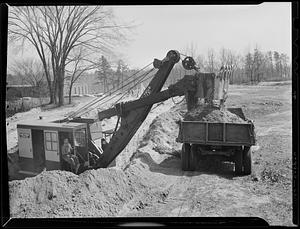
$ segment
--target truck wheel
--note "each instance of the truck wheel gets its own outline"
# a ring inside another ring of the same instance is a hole
[[[182,146],[181,160],[182,168],[183,171],[188,171],[190,166],[190,154],[191,148],[190,144],[186,143],[185,142]]]
[[[252,155],[252,151],[251,147],[247,146],[245,146],[243,152],[243,160],[244,174],[246,175],[250,175],[252,170],[252,161],[251,157]]]
[[[196,167],[197,163],[197,145],[193,144],[191,146],[190,159],[189,157],[190,165],[190,169],[188,170],[193,171],[194,171]]]
[[[235,153],[235,161],[234,159],[235,165],[235,173],[236,175],[240,175],[242,174],[243,164],[243,151],[241,150],[237,150]]]

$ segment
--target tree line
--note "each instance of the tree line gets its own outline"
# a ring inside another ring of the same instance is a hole
[[[145,73],[145,71],[140,71],[140,69],[131,69],[128,65],[124,60],[120,59],[115,63],[114,63],[110,63],[105,56],[102,55],[98,62],[98,67],[95,73],[98,84],[102,85],[103,91],[105,93],[119,89],[122,92],[128,91],[131,87],[133,90],[141,86],[140,85],[138,77]],[[113,70],[112,66],[114,64],[116,65]]]
[[[234,70],[230,80],[230,84],[239,84],[243,83],[256,84],[262,81],[274,81],[287,80],[291,79],[291,63],[287,54],[276,51],[271,51],[263,52],[257,47],[243,55],[235,52],[229,49],[221,48],[218,52],[213,49],[209,49],[206,54],[197,54],[195,50],[195,46],[191,45],[182,51],[182,52],[194,58],[201,72],[218,72],[218,71],[222,65],[232,65]],[[191,72],[184,69],[181,64],[177,64],[171,72],[170,76],[167,82],[169,84],[175,83],[178,79],[182,78],[186,74],[191,74]]]
[[[244,55],[238,54],[228,49],[221,48],[218,53],[213,49],[209,49],[206,55],[197,54],[194,50],[186,52],[194,58],[201,72],[218,72],[218,71],[222,65],[232,65],[234,70],[230,80],[230,84],[236,84],[245,83],[256,84],[262,81],[270,81],[287,80],[291,79],[291,65],[287,54],[276,51],[271,51],[263,52],[256,47],[252,52],[248,52]],[[95,73],[99,83],[103,86],[104,94],[115,89],[124,87],[124,82],[133,74],[140,69],[130,69],[126,63],[122,60],[118,60],[116,70],[112,70],[111,63],[102,55],[98,62],[98,68]],[[181,63],[175,65],[171,72],[166,84],[173,84],[187,74],[193,74],[192,72],[184,69]],[[135,77],[137,77],[143,73],[142,72]],[[131,86],[136,82],[134,82],[129,85]],[[148,80],[145,84],[145,87],[147,84]]]
[[[72,71],[66,71],[65,80],[66,78],[65,90],[68,90],[69,103],[72,103],[72,88],[74,84],[79,81],[88,81],[93,84],[98,88],[97,92],[109,93],[115,90],[120,89],[121,92],[127,92],[130,88],[134,89],[140,87],[138,77],[146,72],[139,69],[131,69],[123,59],[119,59],[115,61],[109,61],[107,57],[102,55],[94,61],[93,67],[85,68],[81,68],[79,59],[76,60]],[[31,85],[32,90],[34,90],[34,97],[45,97],[50,96],[49,87],[47,87],[47,80],[42,65],[38,60],[30,59],[26,59],[21,61],[15,61],[9,68],[11,74],[8,74],[8,81],[13,84]],[[135,73],[139,72],[139,74]]]
[[[201,72],[217,72],[222,65],[232,65],[234,69],[233,74],[230,79],[230,84],[238,84],[245,83],[256,84],[262,81],[274,81],[291,79],[291,68],[288,55],[274,51],[263,52],[256,48],[251,52],[249,52],[244,55],[237,54],[228,49],[221,49],[218,53],[212,49],[209,49],[206,55],[200,55],[195,52],[187,51],[189,55],[193,56]],[[126,92],[136,84],[135,88],[140,87],[137,77],[146,72],[143,71],[131,78],[129,78],[141,69],[131,69],[125,61],[121,59],[114,61],[109,61],[107,56],[102,55],[94,61],[93,66],[83,67],[80,64],[81,55],[78,55],[72,70],[66,72],[66,78],[69,83],[69,104],[72,100],[72,85],[84,76],[93,77],[96,85],[100,88],[103,93],[108,93],[117,89],[121,89],[120,92]],[[18,82],[33,85],[38,95],[50,95],[49,90],[47,90],[45,73],[40,62],[27,59],[27,60],[15,62],[11,69],[15,76],[21,81]],[[181,63],[174,66],[166,82],[166,86],[173,84],[187,74],[193,74],[193,71],[188,71],[183,68]],[[145,87],[151,79],[144,81]]]

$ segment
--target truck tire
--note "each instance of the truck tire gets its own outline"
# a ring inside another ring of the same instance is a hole
[[[190,163],[190,156],[191,148],[190,144],[186,143],[185,142],[182,146],[181,160],[182,170],[185,171],[189,171]]]
[[[243,160],[244,174],[246,175],[250,175],[252,171],[252,158],[251,160],[252,154],[252,148],[248,146],[245,146],[243,152]]]
[[[234,155],[235,159],[234,158],[235,165],[235,174],[239,176],[240,175],[242,175],[243,167],[243,152],[241,148],[239,151],[238,149],[235,153],[235,157]]]
[[[197,145],[193,144],[191,146],[189,162],[190,160],[190,166],[189,170],[192,171],[194,171],[196,169],[197,163]]]

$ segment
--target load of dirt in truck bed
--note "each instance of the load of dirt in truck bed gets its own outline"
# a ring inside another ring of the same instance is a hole
[[[237,115],[227,110],[221,110],[217,108],[210,108],[206,107],[198,106],[184,115],[184,120],[187,121],[196,121],[215,122],[238,123],[245,123],[247,122]]]

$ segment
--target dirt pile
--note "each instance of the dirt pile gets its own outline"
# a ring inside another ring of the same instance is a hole
[[[17,180],[9,182],[10,206],[10,211],[11,217],[24,218],[33,218],[40,217],[44,218],[67,217],[108,217],[118,215],[123,209],[125,205],[128,210],[138,209],[147,205],[147,203],[161,199],[164,192],[158,189],[153,190],[153,186],[160,185],[148,179],[152,178],[147,173],[139,171],[144,168],[138,166],[134,166],[126,171],[116,168],[110,168],[86,171],[82,174],[78,175],[65,171],[45,171],[34,177],[23,180]]]
[[[165,158],[160,155],[162,154],[167,154],[179,156],[181,149],[181,144],[175,141],[178,135],[179,127],[176,122],[182,118],[182,115],[186,112],[182,112],[182,110],[174,106],[169,111],[165,112],[160,115],[156,117],[150,125],[148,130],[140,143],[139,150],[140,153],[150,153],[151,157],[158,163]]]
[[[19,158],[18,152],[17,149],[13,149],[9,150],[11,151],[15,150],[14,151],[13,153],[9,153],[7,154],[8,160],[8,170],[9,180],[17,179],[18,177],[16,175],[20,169],[18,162]]]
[[[87,171],[78,176],[72,173],[64,171],[46,171],[33,178],[27,178],[21,181],[13,181],[9,183],[10,189],[10,204],[12,217],[54,217],[87,216],[110,216],[116,214],[118,206],[129,200],[136,191],[129,185],[129,179],[123,171],[115,169],[100,169]]]
[[[199,106],[190,111],[185,114],[184,119],[186,121],[199,121],[214,122],[218,122],[237,123],[246,123],[246,121],[241,118],[235,114],[234,114],[227,110],[222,110],[215,108],[205,108],[201,106]]]

